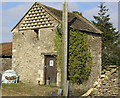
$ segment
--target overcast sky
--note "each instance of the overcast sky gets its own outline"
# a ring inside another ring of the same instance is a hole
[[[12,40],[12,35],[11,30],[18,22],[28,10],[34,3],[35,2],[2,2],[2,8],[0,8],[0,14],[2,17],[2,25],[0,25],[0,28],[2,28],[2,32],[0,33],[2,37],[0,38],[0,42],[11,42]],[[83,16],[89,20],[89,21],[93,20],[93,16],[96,15],[97,15],[98,11],[99,11],[98,6],[100,3],[101,2],[72,2],[68,3],[69,12],[70,11],[77,11],[82,12]],[[116,2],[106,2],[105,4],[109,9],[108,14],[110,14],[110,16],[111,20],[109,20],[113,23],[114,27],[118,29],[118,3]],[[41,3],[51,7],[53,7],[57,9],[62,9],[62,4],[64,3],[58,2],[41,2]]]

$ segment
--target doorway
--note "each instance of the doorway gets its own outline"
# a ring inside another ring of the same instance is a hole
[[[46,85],[47,81],[49,81],[51,85],[52,84],[56,84],[57,76],[56,63],[56,57],[50,55],[46,55],[45,58],[44,72],[45,78],[45,83]]]

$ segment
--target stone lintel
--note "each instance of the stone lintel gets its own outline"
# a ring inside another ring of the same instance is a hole
[[[57,55],[57,54],[56,50],[55,52],[42,52],[41,55]]]

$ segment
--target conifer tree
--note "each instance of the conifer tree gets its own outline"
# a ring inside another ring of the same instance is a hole
[[[114,28],[112,23],[110,21],[110,15],[106,12],[110,10],[103,4],[105,3],[101,3],[100,6],[98,6],[100,10],[99,9],[98,16],[93,16],[95,20],[96,21],[92,21],[93,24],[99,29],[103,32],[102,37],[102,60],[103,68],[108,65],[115,64],[117,64],[118,60],[118,56],[116,56],[116,54],[114,52],[117,47],[118,49],[118,40],[119,34],[117,30],[116,32],[116,28]]]

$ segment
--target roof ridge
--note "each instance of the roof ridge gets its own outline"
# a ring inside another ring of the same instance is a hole
[[[95,31],[98,31],[98,34],[100,31],[101,34],[104,33],[95,26],[88,20],[82,16],[79,15],[75,13],[72,14],[74,14],[81,18],[92,27],[97,30]]]
[[[100,34],[104,32],[101,31],[88,20],[82,16],[79,15],[75,13],[69,12],[68,13],[68,14],[72,14],[76,16],[81,18],[93,28],[97,31],[99,31],[95,33],[100,33]],[[42,5],[44,6],[58,11],[62,12],[62,10],[56,9],[52,7],[49,7],[43,4]],[[52,13],[49,9],[45,8],[48,10]],[[61,20],[57,18],[59,20],[61,21],[59,22],[63,22]],[[56,17],[55,14],[54,16]],[[88,31],[87,29],[86,31]],[[40,2],[40,4],[41,4],[41,3]],[[72,27],[73,27],[73,26],[72,25]]]
[[[74,13],[70,12],[68,12],[68,22],[71,22],[71,27],[76,28],[74,29],[82,30],[90,32],[99,33],[100,34],[104,32],[101,31],[96,27],[89,21],[85,18],[84,17]],[[62,10],[56,9],[52,7],[50,7],[40,3],[41,2],[35,2],[21,19],[11,31],[13,31],[17,26],[24,18],[29,12],[34,5],[37,4],[39,5],[37,6],[41,6],[49,15],[50,13],[50,17],[51,16],[56,20],[59,22],[62,22]]]

